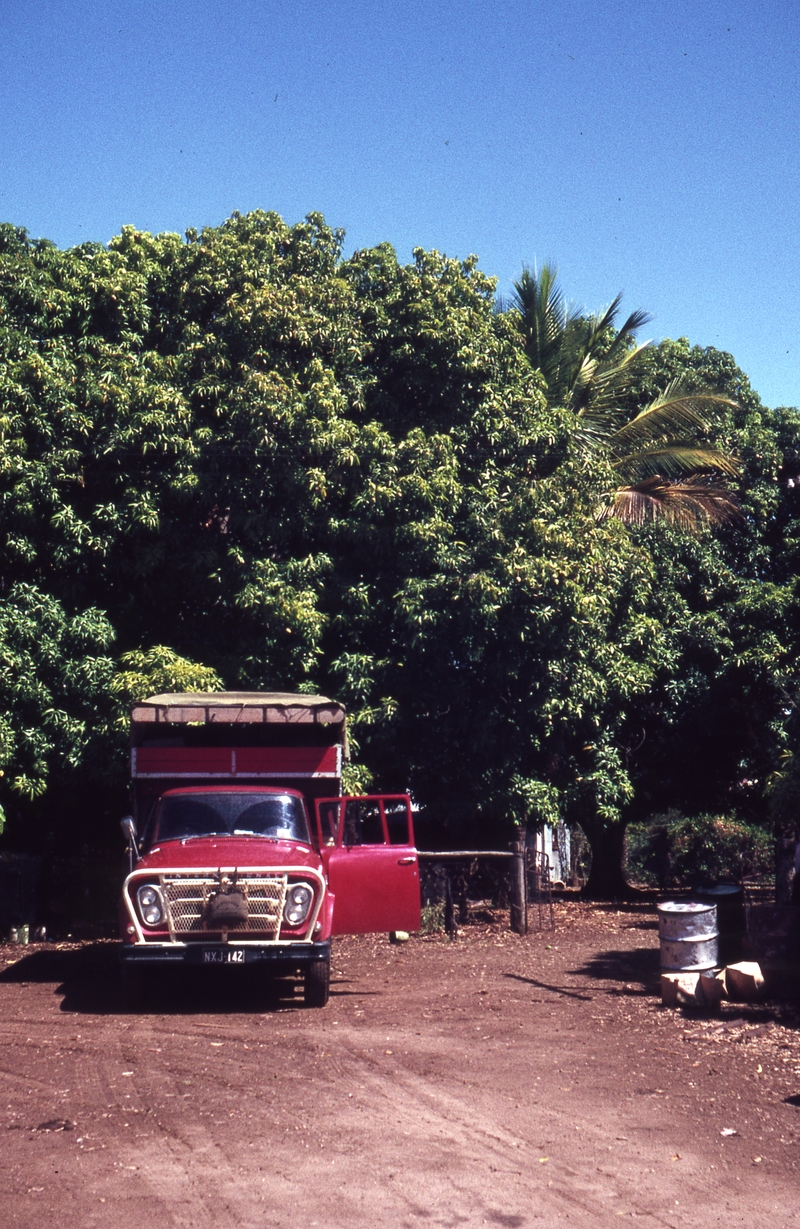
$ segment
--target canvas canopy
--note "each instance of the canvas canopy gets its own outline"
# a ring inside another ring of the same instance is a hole
[[[174,693],[152,696],[133,705],[131,712],[131,726],[143,724],[199,724],[342,725],[343,729],[346,715],[344,706],[326,697],[314,695],[272,692],[219,692],[215,693]]]

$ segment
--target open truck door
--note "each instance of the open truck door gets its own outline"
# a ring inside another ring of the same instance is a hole
[[[418,930],[420,926],[420,885],[418,859],[414,841],[410,799],[407,794],[316,799],[316,818],[321,856],[334,899],[332,934],[345,934]]]

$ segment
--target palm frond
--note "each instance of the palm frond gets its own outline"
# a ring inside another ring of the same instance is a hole
[[[660,475],[671,480],[693,473],[700,474],[714,472],[732,477],[738,474],[739,466],[736,459],[713,448],[704,448],[694,444],[662,442],[647,448],[637,448],[620,456],[611,451],[610,463],[627,482],[636,482]]]
[[[570,404],[579,415],[583,408],[582,403],[586,392],[594,387],[599,365],[598,360],[589,353],[577,356],[570,392]]]
[[[632,313],[621,327],[619,331],[619,336],[631,336],[640,328],[649,323],[653,318],[652,314],[641,309],[638,309]]]
[[[631,525],[658,518],[697,532],[701,524],[722,523],[740,517],[735,495],[727,488],[724,479],[738,474],[738,460],[707,444],[709,422],[723,410],[736,406],[730,398],[706,389],[692,390],[685,380],[674,380],[662,394],[633,416],[629,408],[636,364],[651,342],[635,344],[634,333],[652,318],[644,310],[631,313],[620,328],[616,327],[622,296],[618,294],[607,309],[588,317],[568,307],[557,281],[557,269],[546,263],[539,272],[525,267],[514,289],[513,305],[518,312],[526,355],[545,380],[549,402],[573,410],[577,445],[587,459],[611,463],[620,486],[598,517],[613,517]]]
[[[610,503],[597,511],[597,520],[616,519],[628,525],[640,525],[659,520],[690,532],[699,532],[703,527],[739,521],[743,518],[736,497],[719,478],[696,478],[672,481],[660,476],[655,476],[641,482],[620,488],[614,494]]]
[[[709,421],[724,408],[735,408],[736,403],[726,396],[707,389],[689,391],[682,380],[675,380],[659,396],[615,432],[614,448],[636,447],[658,438],[680,438],[680,433],[687,430],[694,435],[699,431],[705,432]]]
[[[586,338],[589,350],[595,351],[601,341],[607,345],[606,355],[613,362],[618,352],[628,346],[634,333],[653,318],[650,314],[642,310],[634,311],[618,330],[615,324],[623,293],[619,293],[608,307],[601,312],[585,318]],[[608,331],[616,330],[608,346]]]
[[[587,324],[589,328],[589,336],[593,339],[600,338],[608,329],[613,327],[623,295],[620,291],[610,305],[602,311],[587,318]]]
[[[524,266],[520,279],[513,284],[512,306],[519,312],[524,349],[532,367],[544,376],[551,404],[565,399],[565,391],[570,382],[568,372],[573,361],[574,347],[574,331],[581,318],[579,310],[569,305],[557,283],[557,268],[545,262],[540,271]]]
[[[651,347],[651,342],[647,341],[628,350],[617,360],[609,363],[607,358],[587,360],[577,379],[573,406],[580,417],[595,418],[598,431],[602,429],[607,435],[625,423],[627,412],[620,403],[629,389],[632,376],[632,369],[643,351]]]

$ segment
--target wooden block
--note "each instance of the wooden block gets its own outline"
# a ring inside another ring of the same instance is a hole
[[[662,973],[660,981],[662,1005],[669,1007],[675,1007],[677,1004],[677,985],[678,975]]]
[[[670,1007],[685,1006],[701,1006],[705,1005],[700,982],[700,975],[696,973],[686,972],[682,973],[661,973],[661,995],[663,1004]]]
[[[760,966],[755,962],[744,961],[727,966],[725,973],[727,990],[730,998],[739,1001],[753,1001],[762,996],[764,988],[764,978]]]
[[[718,1010],[725,992],[725,987],[723,979],[712,971],[700,974],[698,990],[702,993],[705,1006],[711,1010]]]

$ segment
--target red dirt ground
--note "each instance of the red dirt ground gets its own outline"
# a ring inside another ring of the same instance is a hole
[[[324,1011],[303,1009],[290,984],[281,991],[230,978],[211,985],[172,981],[142,1015],[121,1013],[113,943],[0,949],[0,1128],[3,1219],[16,1229],[54,1225],[127,1229],[239,1226],[261,1229],[446,1227],[609,1226],[631,1219],[644,1226],[782,1226],[800,1224],[796,1161],[800,1125],[800,1014],[793,1005],[726,1006],[717,1018],[662,1009],[658,1000],[658,946],[652,907],[609,908],[570,903],[557,906],[557,930],[517,938],[496,922],[465,927],[455,943],[438,934],[393,947],[382,936],[340,940],[336,947],[331,1002]]]

